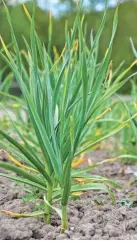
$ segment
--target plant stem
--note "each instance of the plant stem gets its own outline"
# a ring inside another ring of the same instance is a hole
[[[46,202],[45,206],[45,210],[46,214],[45,213],[44,219],[47,225],[48,224],[49,224],[51,220],[51,208]],[[52,190],[53,192],[52,186],[48,186],[47,189],[47,193],[46,198],[49,204],[52,205]]]
[[[62,205],[62,227],[61,231],[64,232],[67,228],[68,224],[67,211],[67,205]]]

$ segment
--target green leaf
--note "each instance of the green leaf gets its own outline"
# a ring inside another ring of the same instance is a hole
[[[27,157],[30,162],[32,162],[32,163],[46,179],[49,183],[51,183],[51,179],[44,169],[41,163],[40,163],[31,155],[32,154],[27,151],[29,150],[27,150],[16,141],[8,135],[1,130],[0,129],[0,134],[5,138],[11,143],[23,154]]]
[[[24,178],[22,178],[10,175],[4,173],[0,173],[0,176],[6,177],[16,182],[22,183],[25,184],[32,186],[33,186],[40,189],[44,191],[46,191],[46,186],[44,187],[35,182],[33,182]]]
[[[111,198],[113,203],[115,203],[115,197],[112,191],[105,185],[101,183],[87,183],[85,184],[77,184],[72,186],[71,188],[71,192],[83,191],[92,190],[102,190],[106,192],[110,195]]]
[[[7,163],[0,162],[0,168],[3,168],[10,171],[14,172],[19,175],[25,178],[25,179],[29,179],[28,180],[38,184],[45,187],[46,186],[46,182],[43,181],[43,180],[36,176],[36,174],[34,175],[33,173],[33,175],[16,166],[11,164]]]
[[[58,208],[53,206],[54,205],[50,205],[50,204],[46,199],[46,197],[44,197],[44,202],[52,209],[58,214],[61,219],[62,219],[62,213],[61,209]]]

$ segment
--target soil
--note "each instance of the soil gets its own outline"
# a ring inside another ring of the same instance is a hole
[[[133,178],[133,172],[137,172],[137,165],[127,164],[118,162],[111,164],[105,164],[97,168],[93,173],[106,176],[114,180],[123,185],[123,190],[115,190],[116,198],[116,205],[112,205],[110,198],[104,191],[91,191],[86,195],[82,196],[80,200],[70,201],[68,206],[69,222],[69,228],[62,234],[60,233],[61,221],[57,215],[53,215],[51,225],[44,224],[40,219],[34,218],[12,218],[3,214],[0,215],[0,240],[26,240],[24,239],[32,240],[38,239],[49,240],[53,239],[60,240],[69,239],[73,240],[77,239],[82,240],[91,240],[110,239],[115,240],[119,239],[121,240],[128,239],[137,240],[137,206],[122,205],[122,200],[133,201],[136,205],[137,201],[137,182],[130,186],[128,184],[130,179]],[[26,203],[22,198],[25,194],[23,186],[13,182],[3,177],[0,177],[0,210],[5,209],[14,212],[31,212],[34,206],[34,202]],[[93,152],[89,155],[92,162],[100,161],[108,158],[109,154],[106,152],[99,150]],[[103,200],[100,203],[99,200]]]

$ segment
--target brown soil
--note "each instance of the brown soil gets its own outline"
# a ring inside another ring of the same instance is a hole
[[[58,216],[53,216],[51,225],[45,225],[40,219],[30,218],[22,219],[24,218],[12,218],[3,214],[0,215],[0,240],[19,240],[28,239],[32,240],[39,239],[47,240],[54,239],[60,240],[69,239],[75,240],[76,239],[82,240],[114,239],[112,240],[123,239],[128,239],[137,240],[137,207],[122,206],[121,200],[137,201],[137,183],[135,183],[131,186],[126,185],[133,176],[133,172],[137,170],[137,165],[128,165],[116,162],[118,163],[101,166],[93,172],[97,174],[106,176],[114,180],[123,185],[123,191],[116,190],[116,197],[117,203],[114,207],[111,202],[108,195],[102,191],[91,191],[87,196],[82,196],[80,200],[70,201],[68,208],[69,220],[69,227],[62,235],[60,232],[60,220]],[[0,176],[0,210],[4,209],[21,213],[25,211],[31,212],[34,206],[34,201],[29,204],[24,202],[21,198],[25,194],[22,186]],[[104,159],[109,156],[106,152],[100,151],[93,151],[91,157],[92,161],[99,161]],[[98,199],[101,198],[102,201],[99,206]]]

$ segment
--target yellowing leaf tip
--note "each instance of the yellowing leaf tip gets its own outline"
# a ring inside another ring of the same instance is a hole
[[[6,7],[7,7],[5,2],[6,1],[2,0],[2,2],[5,8]]]
[[[49,11],[49,19],[51,22],[52,16],[52,11]]]
[[[22,3],[23,8],[25,13],[29,20],[31,20],[31,17],[29,12],[24,3]]]
[[[137,59],[131,64],[130,68],[131,68],[137,63]]]

